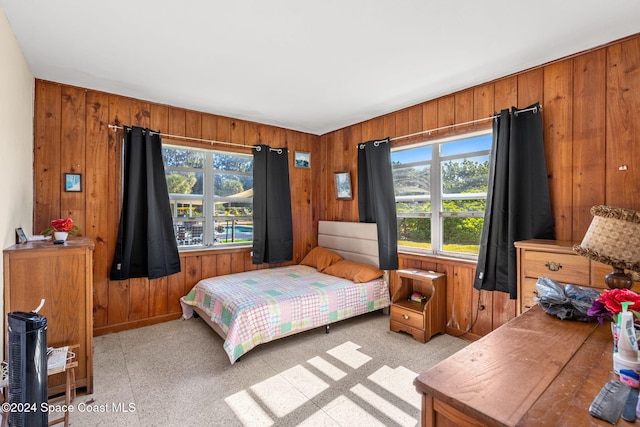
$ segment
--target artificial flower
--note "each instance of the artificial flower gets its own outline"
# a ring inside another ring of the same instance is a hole
[[[630,302],[628,310],[633,313],[636,321],[640,321],[640,315],[638,311],[640,308],[640,295],[635,292],[628,289],[619,289],[608,289],[602,292],[593,302],[591,308],[587,311],[587,315],[596,318],[601,325],[605,319],[616,321],[617,314],[622,313],[622,302]]]
[[[51,221],[51,226],[42,232],[43,235],[48,236],[56,232],[67,232],[72,236],[76,236],[79,227],[72,222],[74,221],[70,218],[62,218]]]
[[[596,318],[599,323],[602,324],[604,323],[604,320],[613,320],[612,314],[607,310],[605,304],[601,301],[599,299],[595,299],[592,304],[592,305],[587,311],[588,316]]]

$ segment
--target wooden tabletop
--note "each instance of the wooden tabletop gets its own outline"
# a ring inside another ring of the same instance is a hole
[[[612,339],[610,326],[559,319],[544,312],[537,304],[531,309],[419,375],[414,382],[418,391],[433,397],[488,425],[500,425],[605,426],[610,424],[591,416],[588,411],[588,407],[604,384],[610,379],[618,377],[613,373],[612,358]],[[618,425],[633,425],[620,419]]]
[[[428,279],[432,280],[446,275],[446,273],[436,272],[417,269],[402,269],[400,270],[396,270],[396,274],[402,277],[410,278],[419,280],[423,280]]]
[[[77,236],[79,237],[70,237],[62,244],[54,244],[52,240],[31,241],[25,242],[27,243],[16,244],[4,249],[4,252],[29,251],[33,249],[44,250],[48,250],[75,249],[88,247],[93,250],[95,245],[93,239],[86,237]]]

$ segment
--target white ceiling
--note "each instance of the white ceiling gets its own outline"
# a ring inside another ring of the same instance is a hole
[[[640,33],[640,0],[519,0],[205,0],[112,0],[105,2],[81,0],[0,0],[3,9],[35,77],[160,103],[322,135],[336,129],[488,81],[636,33]]]

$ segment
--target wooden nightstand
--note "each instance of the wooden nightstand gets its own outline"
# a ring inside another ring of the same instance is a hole
[[[445,332],[446,314],[446,308],[445,304],[446,298],[446,274],[415,269],[408,270],[396,270],[399,287],[392,297],[391,307],[390,330],[396,332],[402,331],[411,334],[416,340],[425,343],[435,334]],[[420,302],[411,301],[411,296],[415,291],[427,298]]]

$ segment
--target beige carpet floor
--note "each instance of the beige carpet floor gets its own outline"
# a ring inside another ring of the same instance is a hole
[[[424,345],[408,335],[389,331],[389,316],[377,312],[333,324],[328,335],[322,328],[306,332],[256,347],[231,366],[222,346],[223,341],[200,319],[179,320],[94,338],[94,392],[90,395],[80,392],[74,402],[70,420],[72,426],[373,426],[416,426],[420,419],[420,397],[411,383],[418,374],[467,345],[467,341],[447,335],[437,335]]]

